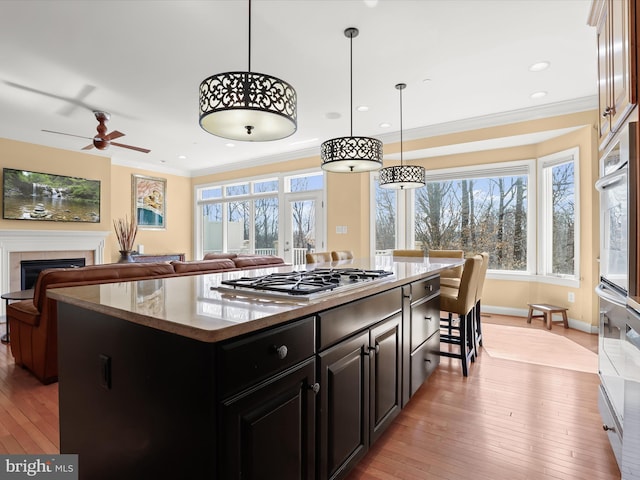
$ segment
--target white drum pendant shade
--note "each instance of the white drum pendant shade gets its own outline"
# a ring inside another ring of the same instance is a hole
[[[382,168],[379,173],[379,187],[389,189],[402,189],[419,188],[425,185],[425,168],[421,166],[407,165],[403,165],[403,131],[402,108],[402,90],[407,87],[405,83],[396,84],[396,88],[400,93],[400,165]]]
[[[352,46],[353,40],[359,33],[358,28],[350,27],[344,31],[345,36],[350,39],[350,88],[351,94],[350,107],[351,129],[350,136],[331,139],[322,143],[320,152],[321,162],[321,168],[326,171],[342,173],[355,173],[378,170],[382,166],[383,148],[382,142],[374,138],[353,136],[353,101],[352,94],[353,90],[352,59]]]
[[[199,123],[204,130],[214,135],[228,139],[242,141],[270,141],[285,138],[297,131],[297,97],[295,89],[288,83],[280,79],[266,74],[251,72],[251,0],[249,0],[249,25],[248,72],[229,72],[213,75],[207,78],[199,86]]]
[[[267,141],[285,138],[296,132],[297,126],[297,98],[295,89],[285,81],[269,75],[252,72],[228,72],[211,76],[203,81],[200,86],[200,124],[203,129],[216,136],[239,141]]]
[[[408,165],[402,165],[400,166],[396,166],[386,167],[380,170],[379,175],[379,183],[382,188],[393,189],[400,189],[419,188],[425,185],[425,167]]]

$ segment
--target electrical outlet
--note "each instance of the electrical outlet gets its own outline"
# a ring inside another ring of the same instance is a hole
[[[568,300],[570,303],[574,303],[575,301],[575,293],[573,292],[568,292]]]

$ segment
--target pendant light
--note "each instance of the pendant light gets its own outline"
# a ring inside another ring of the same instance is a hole
[[[285,81],[266,74],[251,72],[251,0],[249,0],[249,23],[248,72],[228,72],[217,74],[207,78],[199,86],[199,123],[204,130],[214,135],[232,140],[247,141],[266,141],[282,139],[291,135],[297,130],[297,97],[295,89]]]
[[[421,166],[403,165],[403,135],[402,112],[402,91],[407,85],[403,83],[399,83],[394,87],[400,91],[400,165],[382,168],[379,173],[379,185],[381,188],[394,189],[403,189],[418,188],[425,185],[425,168]]]
[[[353,38],[359,34],[359,29],[351,27],[344,30],[344,35],[350,39],[350,107],[351,129],[350,136],[331,139],[322,143],[320,155],[322,161],[321,168],[327,171],[344,173],[361,172],[377,170],[382,166],[383,143],[377,139],[366,137],[353,137],[353,57],[352,50]]]

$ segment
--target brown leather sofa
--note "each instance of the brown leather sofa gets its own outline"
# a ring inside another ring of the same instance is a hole
[[[145,280],[187,275],[194,275],[253,268],[283,265],[284,261],[278,257],[250,256],[251,260],[239,257],[237,263],[232,258],[220,258],[186,262],[176,261],[169,263],[127,263],[94,265],[77,268],[59,268],[43,270],[39,275],[34,288],[34,298],[9,304],[6,314],[11,334],[11,350],[16,363],[34,374],[42,383],[47,384],[57,381],[58,370],[57,359],[57,301],[48,298],[47,289],[54,288]]]
[[[283,259],[279,257],[271,255],[255,255],[245,254],[223,253],[209,253],[204,255],[204,260],[213,260],[228,259],[234,262],[236,268],[244,269],[257,268],[269,266],[286,265]]]

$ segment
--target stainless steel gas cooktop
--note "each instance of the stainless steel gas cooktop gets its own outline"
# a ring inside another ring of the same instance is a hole
[[[275,296],[280,298],[287,297],[298,300],[307,300],[318,298],[319,294],[341,291],[393,275],[393,272],[384,270],[369,270],[353,268],[323,268],[307,271],[296,271],[270,274],[256,277],[241,277],[237,279],[221,281],[221,286],[216,289],[220,291],[251,296]]]

